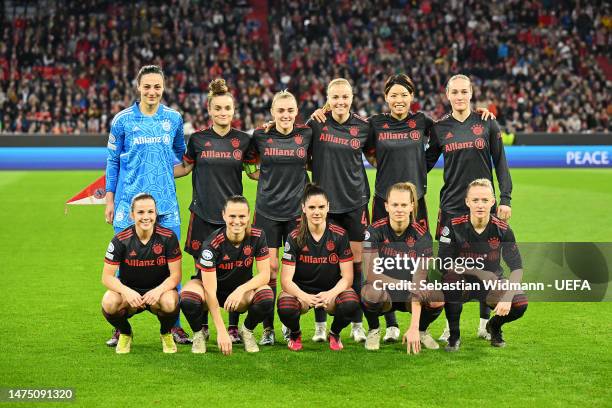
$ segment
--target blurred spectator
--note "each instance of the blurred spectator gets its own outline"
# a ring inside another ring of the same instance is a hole
[[[186,134],[207,125],[206,96],[208,83],[215,77],[224,77],[236,93],[236,126],[248,130],[261,124],[269,115],[269,106],[274,92],[288,87],[298,98],[303,119],[325,102],[326,83],[338,75],[352,79],[355,93],[354,108],[363,117],[387,109],[382,94],[383,80],[391,73],[404,71],[416,81],[417,92],[413,107],[440,118],[448,109],[444,96],[444,85],[450,75],[461,72],[472,76],[475,85],[474,104],[491,109],[509,132],[545,132],[610,131],[610,84],[603,71],[612,72],[609,49],[612,26],[611,6],[605,1],[584,2],[535,0],[481,1],[342,0],[333,4],[319,0],[269,0],[268,30],[260,30],[251,17],[252,7],[244,0],[190,1],[186,0],[123,2],[105,0],[33,1],[13,2],[17,16],[4,6],[0,42],[0,131],[31,133],[107,133],[111,117],[134,102],[136,72],[143,64],[161,64],[167,76],[164,103],[184,113]]]

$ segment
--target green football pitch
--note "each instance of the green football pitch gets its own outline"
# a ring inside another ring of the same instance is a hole
[[[104,290],[100,280],[104,252],[113,232],[104,222],[102,206],[74,206],[64,216],[64,201],[100,175],[101,171],[43,171],[39,172],[0,172],[0,203],[2,222],[0,250],[2,265],[0,388],[74,388],[77,406],[168,406],[179,407],[212,406],[360,406],[383,407],[412,406],[559,406],[610,406],[612,304],[608,303],[531,303],[524,318],[505,327],[506,349],[495,349],[475,336],[478,317],[477,303],[467,305],[462,316],[463,342],[461,351],[454,354],[426,350],[417,356],[407,356],[401,344],[382,345],[380,352],[371,353],[344,336],[345,351],[337,353],[329,351],[326,344],[309,342],[313,329],[312,312],[302,318],[305,344],[303,352],[291,353],[282,341],[251,356],[238,346],[229,358],[218,353],[213,332],[207,355],[192,355],[188,346],[179,346],[179,354],[163,355],[159,340],[157,319],[146,312],[132,319],[135,336],[131,355],[117,355],[103,344],[112,331],[100,312],[100,300]],[[612,170],[538,170],[514,169],[513,217],[510,221],[519,242],[612,241]],[[437,169],[429,175],[428,210],[434,224],[442,173]],[[192,180],[188,177],[177,181],[185,236]],[[188,280],[193,269],[193,259],[183,258],[183,281]],[[245,180],[245,195],[254,203],[256,183]],[[430,327],[436,337],[443,329],[443,318]],[[409,317],[398,313],[402,331],[406,329]]]

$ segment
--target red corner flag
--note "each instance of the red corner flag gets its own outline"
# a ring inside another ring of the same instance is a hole
[[[66,203],[66,205],[81,205],[104,204],[106,203],[105,198],[106,193],[105,188],[105,175],[102,176],[86,187],[81,191],[73,197],[69,199]],[[65,212],[67,212],[67,208],[66,206]]]

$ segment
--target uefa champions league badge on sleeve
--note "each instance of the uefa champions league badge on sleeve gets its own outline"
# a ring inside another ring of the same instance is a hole
[[[107,252],[112,253],[114,250],[114,246],[112,242],[110,242],[107,248]]]
[[[213,252],[207,249],[202,252],[202,258],[205,260],[211,260],[213,257]]]
[[[370,232],[366,230],[364,236],[364,240],[369,240],[370,238]]]

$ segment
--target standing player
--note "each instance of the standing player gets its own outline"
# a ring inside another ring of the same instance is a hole
[[[202,327],[202,317],[210,311],[217,331],[217,342],[223,354],[232,354],[232,341],[224,326],[220,311],[221,306],[229,312],[243,313],[248,310],[248,314],[240,330],[246,351],[251,353],[260,351],[252,331],[273,309],[274,296],[270,287],[266,285],[269,280],[269,253],[264,232],[255,228],[249,228],[250,212],[247,200],[242,196],[232,196],[227,199],[222,215],[226,225],[213,232],[204,243],[199,259],[196,264],[198,272],[181,292],[181,308],[194,333],[192,348],[192,353],[206,353],[206,339]],[[254,277],[252,272],[254,261],[257,265],[258,274]]]
[[[428,221],[424,195],[426,194],[427,177],[425,150],[433,120],[422,112],[411,113],[410,107],[415,93],[415,86],[411,78],[405,74],[391,75],[386,81],[384,87],[384,96],[391,113],[373,115],[369,118],[370,132],[366,148],[368,161],[376,168],[375,192],[373,202],[372,223],[388,216],[385,207],[384,197],[391,186],[399,182],[411,182],[416,186],[418,199],[418,213],[415,220],[424,228],[428,230]],[[387,327],[384,339],[385,343],[398,341],[400,333],[395,313],[392,311],[384,315]]]
[[[368,204],[370,196],[370,190],[362,158],[362,154],[369,131],[367,120],[351,112],[353,94],[351,84],[345,78],[338,78],[331,81],[327,88],[327,104],[330,110],[324,117],[324,121],[320,123],[315,119],[307,123],[313,130],[312,153],[312,180],[328,193],[330,205],[328,216],[329,220],[347,230],[353,257],[353,288],[358,295],[361,291],[361,260],[363,236],[369,220]],[[315,333],[312,341],[326,341],[325,313],[323,309],[315,309]],[[353,320],[351,336],[357,343],[366,339],[362,324],[362,313],[360,308]]]
[[[196,264],[202,249],[202,244],[211,233],[224,225],[222,214],[226,199],[233,195],[242,195],[243,190],[242,179],[243,158],[249,146],[250,137],[247,133],[231,128],[231,124],[234,114],[234,99],[223,79],[215,79],[209,84],[208,103],[208,112],[213,123],[211,127],[196,132],[191,136],[182,163],[174,167],[174,177],[182,177],[193,171],[192,183],[193,187],[193,198],[190,206],[191,216],[184,250],[194,257]],[[238,313],[230,313],[228,333],[235,344],[241,341],[238,329]],[[208,313],[203,316],[204,337],[208,339]]]
[[[464,75],[455,75],[447,81],[446,94],[453,112],[434,124],[427,154],[427,169],[433,168],[440,155],[444,155],[444,184],[440,193],[440,208],[436,233],[436,240],[440,237],[442,227],[448,224],[451,218],[464,214],[468,211],[464,199],[467,186],[473,179],[484,178],[493,181],[492,169],[494,165],[500,191],[500,203],[496,212],[501,221],[507,221],[511,215],[511,201],[512,183],[506,159],[499,126],[495,120],[485,120],[471,111],[471,100],[473,91],[470,79]],[[490,338],[485,328],[491,310],[483,302],[480,309],[480,320],[478,336],[482,338]],[[446,330],[441,339],[446,337]]]
[[[300,198],[308,181],[306,166],[313,131],[307,126],[294,124],[298,111],[296,98],[286,90],[278,93],[273,98],[271,110],[275,125],[268,133],[263,129],[258,129],[254,132],[249,153],[249,161],[260,165],[260,169],[249,176],[258,180],[254,225],[265,231],[270,253],[270,286],[276,295],[278,264],[278,248],[282,246],[290,232],[296,228],[300,213]],[[275,338],[273,326],[274,316],[273,311],[263,320],[264,332],[260,345],[274,345]]]
[[[493,185],[489,179],[477,179],[468,184],[464,202],[469,209],[469,214],[451,218],[447,224],[442,227],[440,234],[439,258],[443,260],[462,258],[464,263],[468,258],[481,261],[483,269],[466,271],[450,268],[443,271],[443,281],[447,283],[477,283],[481,290],[453,290],[445,291],[445,310],[450,330],[446,351],[458,351],[460,346],[460,317],[463,303],[475,299],[495,307],[495,316],[488,321],[485,329],[490,334],[491,346],[504,348],[505,344],[502,334],[502,326],[521,317],[526,311],[528,302],[526,296],[519,291],[486,290],[482,282],[486,280],[495,281],[503,279],[503,270],[499,264],[502,257],[510,269],[509,282],[520,283],[523,274],[522,263],[513,232],[506,222],[491,213],[495,200]]]
[[[160,334],[164,353],[175,353],[177,349],[172,335],[170,331],[179,314],[177,287],[181,280],[181,253],[178,240],[173,231],[157,225],[157,213],[155,199],[150,194],[143,193],[133,196],[130,214],[135,224],[115,235],[106,251],[102,282],[108,289],[102,298],[102,312],[109,323],[120,333],[116,350],[119,354],[130,353],[132,339],[132,330],[128,318],[147,309],[158,317],[161,325]],[[119,269],[119,277],[115,276]]]
[[[340,351],[343,347],[340,338],[341,330],[348,325],[359,306],[359,297],[351,287],[353,281],[352,270],[352,254],[346,231],[338,226],[327,222],[327,215],[329,207],[329,201],[324,191],[316,185],[308,184],[305,189],[301,204],[302,210],[301,221],[298,228],[291,233],[285,244],[281,278],[282,292],[279,297],[278,304],[279,318],[290,331],[289,350],[298,351],[302,349],[301,332],[299,323],[300,315],[307,312],[312,307],[323,308],[334,317],[329,335],[329,346],[331,350]]]
[[[183,121],[180,113],[161,104],[164,88],[164,76],[160,67],[153,65],[141,67],[136,78],[140,100],[116,115],[112,121],[108,142],[108,153],[106,169],[106,206],[105,213],[106,223],[112,223],[116,234],[131,225],[133,221],[129,218],[131,199],[139,192],[146,191],[156,198],[159,224],[170,229],[180,238],[180,219],[173,173],[173,164],[181,158],[185,150],[185,144],[183,132]],[[173,332],[176,341],[182,344],[190,342],[178,322]],[[107,343],[110,347],[117,344],[118,331]]]
[[[403,259],[424,260],[432,256],[432,239],[430,233],[415,219],[418,212],[417,190],[413,183],[403,182],[392,185],[388,190],[385,202],[385,208],[389,216],[376,221],[368,227],[364,242],[364,255],[368,279],[362,290],[362,303],[369,327],[365,348],[369,350],[378,350],[380,346],[379,319],[380,315],[391,310],[410,312],[412,316],[409,328],[404,335],[403,340],[407,345],[407,352],[419,353],[421,344],[428,349],[438,349],[439,346],[427,331],[428,326],[441,314],[444,304],[442,294],[419,290],[418,285],[427,279],[427,268],[423,265],[417,267],[393,267],[380,271],[373,270],[373,265],[388,265],[388,259]],[[382,284],[398,285],[404,282],[413,282],[417,287],[413,290],[392,290]]]

